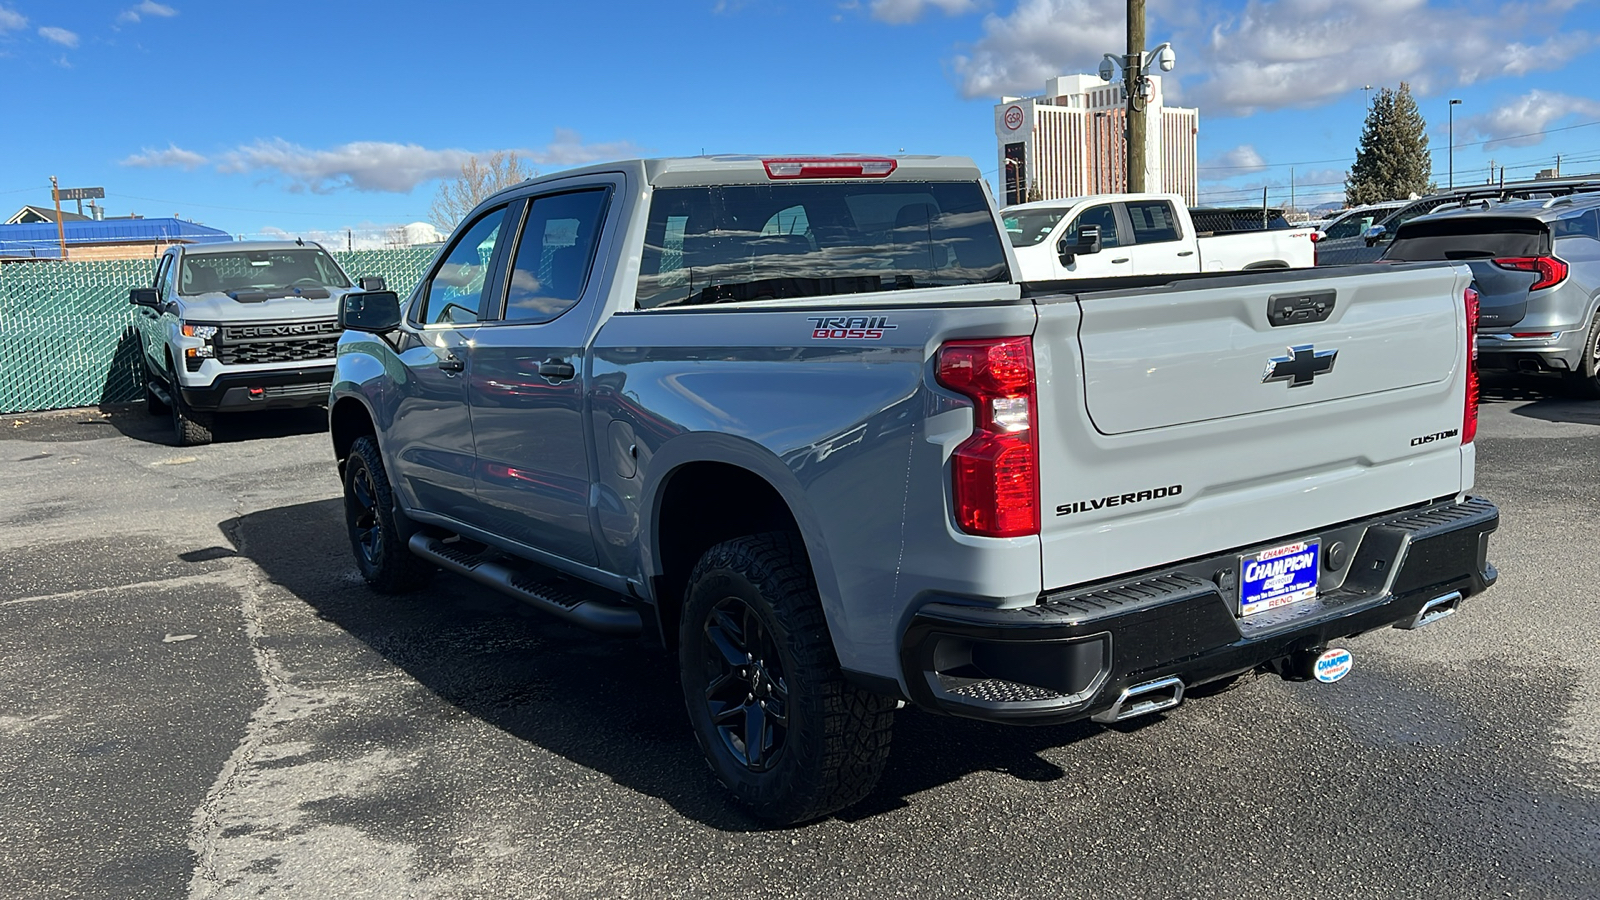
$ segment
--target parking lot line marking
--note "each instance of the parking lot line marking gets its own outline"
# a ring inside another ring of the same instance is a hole
[[[43,595],[37,595],[0,601],[0,607],[29,603],[45,602],[55,600],[74,600],[107,592],[138,588],[180,587],[195,584],[235,581],[237,576],[227,572],[210,572],[202,574],[183,576],[154,581],[142,581]]]

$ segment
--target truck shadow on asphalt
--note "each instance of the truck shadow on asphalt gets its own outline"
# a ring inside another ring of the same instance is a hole
[[[238,550],[323,619],[338,626],[446,702],[496,728],[611,778],[613,782],[665,801],[683,815],[720,830],[753,832],[767,827],[735,808],[704,762],[686,721],[672,655],[637,641],[607,639],[553,620],[511,599],[444,572],[428,589],[399,598],[377,596],[355,578],[343,522],[342,501],[332,499],[251,513],[219,524]],[[1010,727],[942,717],[907,708],[898,714],[891,759],[876,792],[837,818],[852,822],[919,803],[916,795],[982,771],[1034,782],[1056,781],[1066,773],[1038,754],[1098,735],[1103,729],[1088,722],[1037,728]]]
[[[213,430],[214,443],[223,444],[319,433],[328,429],[328,413],[324,407],[216,414]],[[102,404],[94,414],[105,425],[130,438],[145,443],[171,446],[175,444],[174,430],[169,415],[150,415],[142,402],[131,404]]]
[[[1502,373],[1495,373],[1484,376],[1480,399],[1484,405],[1508,404],[1513,415],[1559,423],[1600,425],[1600,401],[1574,397],[1555,379],[1547,377]]]

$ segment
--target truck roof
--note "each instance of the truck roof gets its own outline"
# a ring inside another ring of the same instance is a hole
[[[865,179],[875,181],[978,181],[982,175],[970,158],[957,156],[840,154],[728,154],[688,157],[633,159],[594,164],[552,173],[527,180],[499,193],[506,193],[534,185],[594,174],[629,172],[654,187],[720,184],[764,184],[772,182],[763,163],[775,160],[893,160],[896,168],[886,177]],[[860,180],[852,178],[819,180]]]
[[[182,248],[185,255],[205,255],[254,251],[264,251],[306,249],[325,249],[315,242],[277,241],[233,241],[205,244],[187,245]]]
[[[1172,193],[1142,192],[1144,193],[1106,193],[1028,202],[1005,207],[1005,211],[1041,209],[1056,209],[1088,202],[1124,202],[1132,200],[1151,200],[1155,199],[1168,200],[1186,206],[1184,199],[1180,194]]]

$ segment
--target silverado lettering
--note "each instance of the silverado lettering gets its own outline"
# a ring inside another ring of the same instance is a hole
[[[1058,505],[1055,512],[1056,516],[1064,516],[1112,507],[1177,496],[1182,493],[1184,487],[1180,484],[1116,495],[1112,495],[1088,501],[1078,501],[1067,504]]]

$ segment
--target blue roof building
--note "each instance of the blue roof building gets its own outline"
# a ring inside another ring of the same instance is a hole
[[[67,221],[62,224],[68,259],[109,259],[154,258],[167,246],[177,243],[210,243],[233,240],[227,232],[177,218],[118,218],[101,220]],[[61,259],[61,249],[56,222],[0,225],[0,261],[35,259]]]

